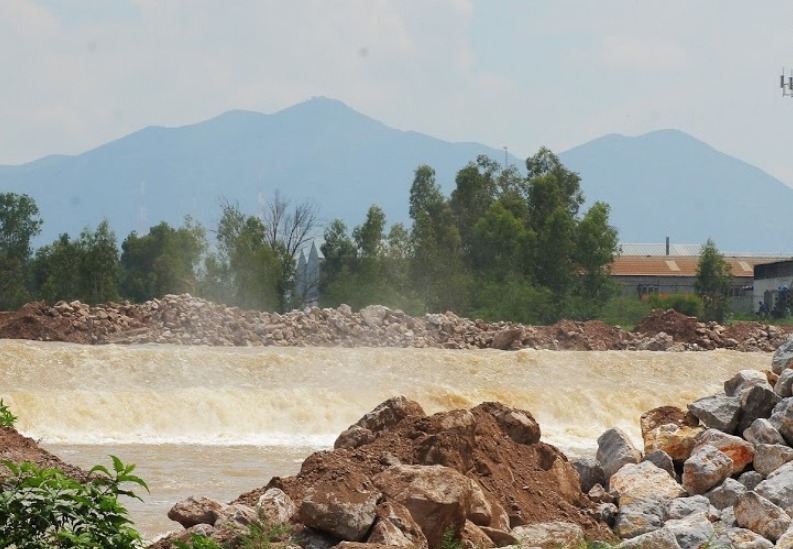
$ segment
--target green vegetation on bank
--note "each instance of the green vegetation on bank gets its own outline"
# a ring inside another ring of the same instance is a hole
[[[307,294],[318,294],[321,306],[335,307],[345,302],[355,309],[378,303],[413,314],[452,311],[459,315],[491,321],[505,320],[529,324],[549,324],[561,318],[580,320],[599,318],[611,324],[632,326],[654,307],[669,307],[706,320],[725,320],[730,267],[710,240],[704,245],[697,274],[697,296],[650,296],[647,302],[618,295],[609,270],[619,249],[616,229],[609,224],[609,205],[597,202],[584,212],[580,177],[566,168],[550,150],[543,148],[526,160],[526,175],[482,155],[458,171],[451,194],[445,197],[430,165],[416,168],[408,197],[411,225],[388,224],[382,208],[372,204],[362,224],[350,230],[339,218],[326,223],[321,248],[324,258],[318,279],[298,281],[297,255],[318,236],[318,207],[309,201],[293,206],[278,194],[259,216],[247,214],[236,203],[222,202],[218,224],[209,230],[187,217],[179,228],[163,222],[151,227],[146,234],[130,233],[119,245],[107,219],[94,229],[87,227],[75,239],[66,234],[34,251],[30,244],[43,226],[35,202],[27,196],[0,192],[0,309],[14,309],[31,300],[97,303],[126,299],[137,303],[171,293],[189,293],[231,306],[283,312],[302,305]]]
[[[124,465],[116,456],[112,456],[113,471],[99,464],[90,470],[88,480],[82,483],[68,477],[58,468],[41,469],[30,463],[15,464],[9,461],[2,462],[11,475],[0,480],[0,546],[21,549],[41,549],[61,547],[70,547],[78,549],[136,549],[144,546],[139,533],[133,528],[126,509],[119,501],[120,496],[139,498],[133,491],[123,488],[123,484],[134,484],[148,490],[144,481],[131,473],[135,465]]]

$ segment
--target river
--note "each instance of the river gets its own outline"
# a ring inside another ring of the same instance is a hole
[[[727,351],[673,353],[611,351],[599,352],[406,349],[336,348],[223,348],[167,346],[85,346],[0,339],[0,396],[18,417],[17,429],[66,461],[86,468],[98,463],[109,465],[109,453],[137,466],[136,473],[146,480],[152,492],[142,494],[145,502],[126,502],[137,527],[147,537],[180,527],[165,515],[174,502],[196,494],[226,502],[276,476],[293,475],[310,452],[331,447],[337,434],[385,399],[400,393],[419,402],[428,413],[475,405],[491,399],[531,411],[541,426],[543,439],[572,455],[593,454],[597,438],[607,427],[620,426],[640,445],[639,416],[648,409],[665,404],[683,406],[691,400],[720,391],[724,380],[741,369],[769,369],[771,354]]]

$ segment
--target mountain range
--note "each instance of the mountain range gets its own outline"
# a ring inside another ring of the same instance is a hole
[[[27,193],[37,201],[44,224],[38,244],[48,243],[64,232],[73,236],[107,218],[120,241],[133,230],[143,233],[161,220],[177,226],[187,214],[212,229],[218,220],[221,201],[238,202],[245,213],[256,214],[277,191],[296,204],[306,199],[316,201],[323,222],[338,217],[351,227],[361,222],[371,204],[381,205],[390,223],[408,221],[408,197],[415,167],[427,163],[436,170],[437,180],[447,194],[453,190],[455,173],[482,153],[502,162],[505,151],[477,143],[451,143],[416,132],[393,129],[333,99],[315,98],[270,115],[248,111],[231,111],[197,124],[175,128],[149,127],[78,155],[51,155],[26,164],[0,166],[0,192]],[[564,165],[580,174],[587,201],[602,200],[611,205],[611,219],[623,242],[659,242],[669,236],[674,242],[701,243],[711,236],[721,250],[780,253],[793,249],[793,189],[756,167],[719,152],[691,136],[677,130],[660,130],[636,137],[607,135],[559,154]],[[523,166],[523,160],[508,155],[508,163]]]

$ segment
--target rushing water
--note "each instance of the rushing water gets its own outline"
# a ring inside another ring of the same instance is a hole
[[[190,495],[204,495],[224,502],[265,483],[274,475],[292,475],[310,452],[332,446],[336,435],[382,401],[400,393],[419,402],[429,413],[495,400],[531,411],[541,426],[544,440],[572,454],[593,453],[599,434],[613,425],[623,428],[640,444],[638,419],[643,411],[664,404],[681,405],[720,389],[724,380],[741,369],[767,369],[771,354],[718,351],[701,353],[504,351],[486,350],[291,348],[219,348],[163,346],[91,346],[0,340],[0,395],[19,418],[17,428],[66,461],[85,467],[108,462],[107,454],[118,455],[124,462],[138,464],[136,472],[148,482],[152,492],[144,495],[145,503],[128,503],[137,526],[147,537],[179,526],[167,520],[166,513],[173,503]]]

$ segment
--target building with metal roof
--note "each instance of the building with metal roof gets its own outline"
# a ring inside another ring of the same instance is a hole
[[[701,245],[683,244],[622,244],[622,254],[616,257],[612,266],[612,277],[620,286],[620,291],[625,295],[638,295],[642,297],[652,294],[666,295],[695,293],[694,286]],[[732,310],[740,312],[753,312],[756,308],[753,290],[755,266],[771,263],[785,258],[771,255],[746,253],[738,254],[722,254],[732,269],[733,283],[730,292],[730,306]]]

